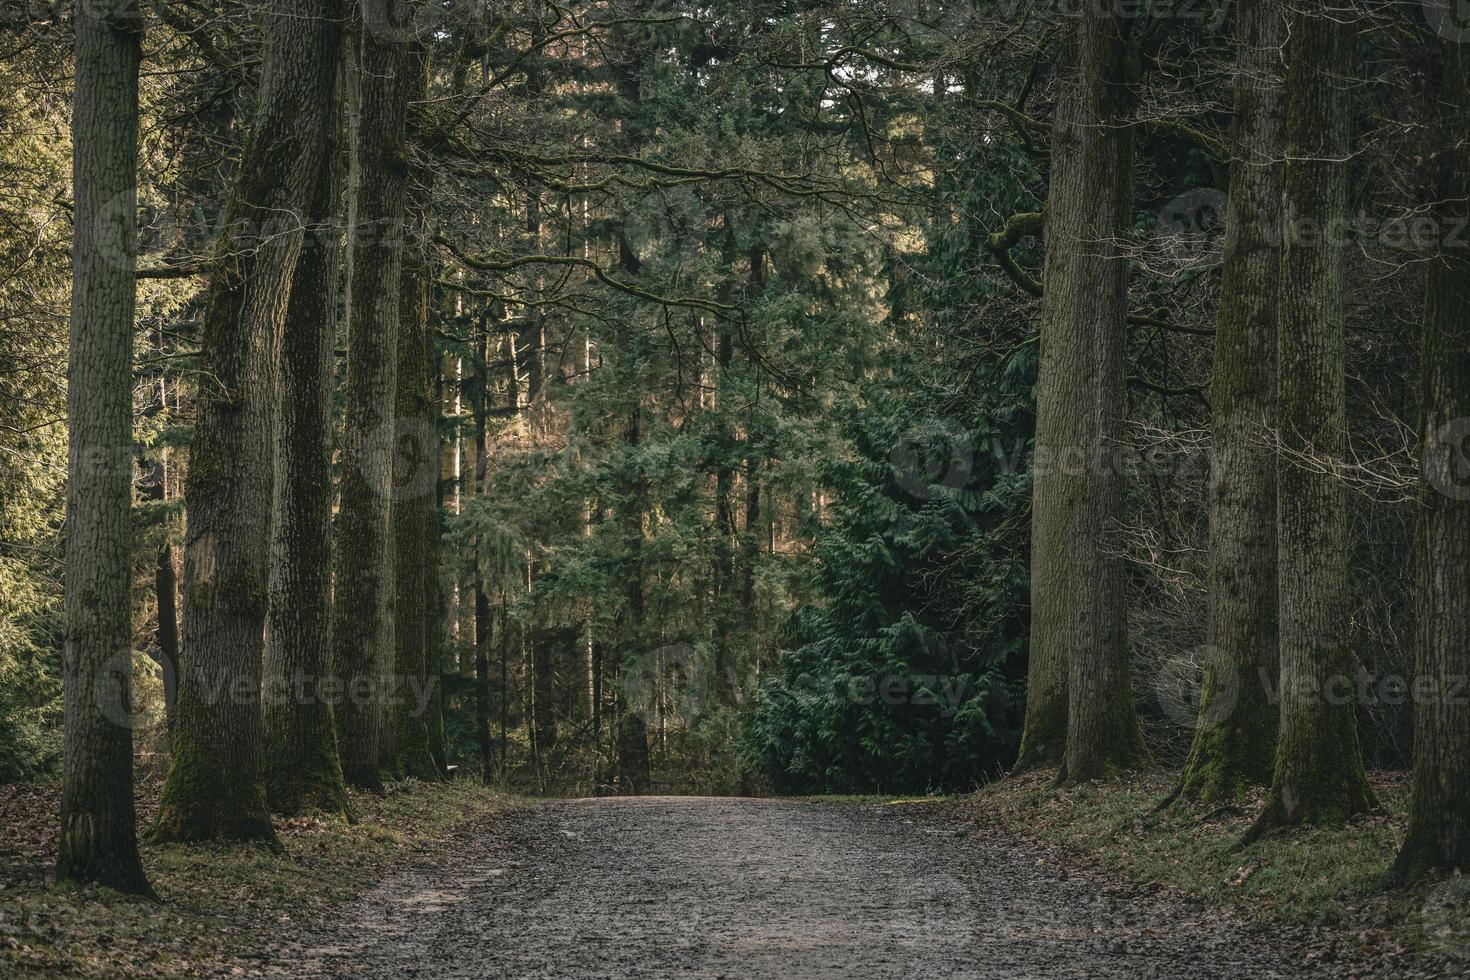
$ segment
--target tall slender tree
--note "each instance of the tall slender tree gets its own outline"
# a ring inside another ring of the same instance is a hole
[[[1213,460],[1209,485],[1210,530],[1205,673],[1194,741],[1181,778],[1180,793],[1187,798],[1208,801],[1236,798],[1252,786],[1269,784],[1274,766],[1277,708],[1269,694],[1278,673],[1275,507],[1275,460],[1266,439],[1274,424],[1277,293],[1280,276],[1281,115],[1282,45],[1285,16],[1280,0],[1246,0],[1236,8],[1237,58],[1226,235],[1210,397]]]
[[[326,0],[273,0],[266,6],[261,75],[255,119],[211,264],[201,338],[201,378],[185,494],[187,518],[184,567],[183,672],[180,682],[173,758],[156,821],[156,835],[163,840],[275,839],[265,793],[260,688],[269,585],[269,547],[274,458],[276,367],[291,283],[303,240],[306,210],[325,150],[335,81],[334,47],[337,27]]]
[[[348,803],[334,729],[328,684],[331,616],[332,388],[342,245],[338,204],[343,182],[339,72],[343,13],[339,0],[330,0],[322,6],[332,37],[323,39],[325,64],[335,83],[323,122],[327,144],[317,163],[307,207],[308,232],[290,290],[280,361],[280,405],[275,434],[275,488],[265,660],[268,698],[264,705],[265,765],[268,802],[274,811],[288,816],[310,811],[348,813]]]
[[[1277,337],[1277,390],[1281,451],[1276,465],[1280,652],[1280,727],[1270,797],[1248,840],[1279,824],[1338,822],[1373,805],[1359,746],[1352,686],[1353,662],[1346,635],[1348,611],[1345,490],[1323,461],[1342,461],[1346,451],[1344,368],[1345,263],[1352,106],[1350,92],[1354,71],[1352,26],[1332,4],[1317,0],[1298,4],[1291,18],[1286,110],[1280,309]]]
[[[139,119],[138,86],[142,23],[136,0],[112,0],[78,7],[75,22],[76,83],[72,124],[75,215],[67,399],[69,433],[66,537],[64,770],[57,872],[61,881],[96,882],[130,893],[152,894],[138,852],[133,788],[133,739],[126,714],[131,708],[131,596],[132,336],[135,301],[137,167]]]
[[[1426,298],[1421,353],[1421,407],[1419,429],[1422,466],[1417,551],[1416,684],[1414,765],[1408,829],[1391,875],[1398,882],[1414,881],[1432,870],[1470,869],[1470,712],[1462,691],[1470,670],[1470,447],[1470,242],[1464,232],[1470,220],[1470,44],[1444,43],[1432,162],[1434,226],[1439,230],[1439,246],[1426,271]]]

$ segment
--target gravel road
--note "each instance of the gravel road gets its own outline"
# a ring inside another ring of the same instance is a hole
[[[293,941],[270,954],[261,976],[496,978],[768,978],[772,980],[1004,978],[1187,978],[1197,980],[1304,976],[1299,956],[1273,952],[1270,940],[1158,898],[1109,893],[1092,880],[1064,876],[1025,852],[985,838],[968,837],[903,805],[699,798],[612,798],[539,802],[507,817],[492,834],[466,842],[464,852],[438,869],[401,872],[349,906],[328,928]]]

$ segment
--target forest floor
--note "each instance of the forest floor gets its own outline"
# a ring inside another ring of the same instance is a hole
[[[999,781],[972,795],[943,801],[938,808],[977,839],[1030,849],[1038,863],[1104,884],[1105,889],[1144,898],[1165,898],[1230,916],[1258,935],[1271,935],[1300,962],[1322,965],[1335,976],[1470,977],[1470,876],[1463,875],[1402,891],[1385,888],[1384,877],[1398,850],[1407,811],[1408,773],[1384,772],[1369,774],[1381,809],[1341,827],[1277,831],[1247,849],[1238,844],[1264,805],[1264,791],[1234,807],[1177,803],[1160,813],[1158,806],[1176,784],[1177,772],[1160,771],[1110,783],[1058,789],[1050,772]]]
[[[53,784],[0,786],[0,977],[175,977],[205,975],[248,975],[258,967],[254,957],[280,934],[328,918],[339,906],[379,884],[390,871],[452,860],[463,840],[480,841],[498,816],[514,806],[514,799],[466,779],[439,785],[394,783],[385,799],[352,793],[355,823],[317,819],[277,820],[276,828],[285,851],[279,856],[260,846],[143,846],[143,863],[162,902],[157,903],[122,897],[106,889],[61,887],[50,881],[56,846],[59,787]],[[146,832],[157,806],[160,781],[146,778],[138,783],[139,832]]]
[[[579,978],[1039,978],[1465,977],[1470,963],[1427,926],[1442,922],[1432,891],[1385,897],[1375,880],[1392,853],[1392,815],[1344,830],[1274,837],[1245,854],[1228,849],[1249,818],[1243,813],[1149,812],[1170,784],[1163,776],[1058,792],[1042,777],[1005,781],[972,796],[945,800],[781,800],[659,797],[524,801],[497,795],[466,780],[436,787],[408,784],[382,800],[357,797],[358,823],[283,822],[284,859],[258,848],[145,848],[145,861],[165,902],[145,903],[46,883],[52,801],[43,790],[0,789],[0,976]],[[1379,789],[1395,805],[1397,789],[1385,783]]]
[[[645,797],[536,802],[505,816],[497,829],[446,865],[398,874],[340,911],[324,928],[305,931],[274,949],[259,967],[268,976],[479,978],[771,978],[777,980],[836,978],[1230,978],[1414,975],[1412,961],[1342,951],[1323,957],[1324,938],[1316,927],[1252,927],[1236,916],[1166,890],[1133,888],[1099,873],[1078,873],[1049,858],[1046,849],[960,817],[951,803]]]

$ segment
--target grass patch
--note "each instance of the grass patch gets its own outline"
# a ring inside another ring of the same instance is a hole
[[[60,886],[35,877],[0,876],[0,976],[169,977],[206,972],[268,946],[279,931],[318,920],[338,904],[365,891],[395,864],[451,858],[453,837],[489,822],[515,804],[511,798],[466,779],[442,784],[398,783],[384,799],[356,793],[352,798],[356,823],[310,818],[277,821],[277,829],[286,850],[281,857],[254,845],[144,845],[142,858],[162,903],[140,902],[100,888]]]
[[[1155,886],[1195,897],[1211,907],[1227,909],[1253,925],[1315,927],[1351,937],[1358,946],[1456,956],[1470,953],[1470,947],[1446,948],[1442,931],[1426,930],[1426,911],[1446,889],[1446,883],[1405,891],[1387,890],[1383,878],[1400,844],[1408,796],[1407,774],[1377,773],[1371,778],[1383,811],[1337,828],[1307,828],[1277,832],[1247,849],[1236,846],[1264,804],[1264,794],[1230,808],[1177,803],[1164,813],[1153,812],[1175,783],[1176,774],[1164,772],[1135,776],[1123,781],[1056,789],[1052,773],[1003,780],[947,805],[956,816],[1032,844],[1049,853],[1042,859],[1070,866],[1089,866],[1140,886]]]

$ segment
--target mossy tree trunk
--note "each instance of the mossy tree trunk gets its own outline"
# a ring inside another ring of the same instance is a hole
[[[185,492],[187,519],[184,568],[183,658],[172,764],[157,816],[156,835],[162,840],[239,839],[275,840],[265,793],[260,687],[268,599],[277,361],[290,288],[302,244],[306,209],[326,151],[332,92],[335,86],[335,8],[323,0],[276,0],[267,7],[257,113],[213,260],[202,329],[197,417]]]
[[[1470,869],[1470,709],[1466,703],[1465,679],[1470,676],[1470,242],[1465,231],[1470,220],[1470,44],[1448,43],[1445,47],[1438,111],[1441,126],[1436,154],[1435,207],[1441,247],[1426,269],[1426,301],[1422,345],[1420,441],[1422,479],[1417,546],[1417,592],[1415,754],[1408,829],[1391,876],[1400,883],[1413,881],[1435,870]]]
[[[327,148],[318,162],[307,211],[308,231],[291,286],[281,350],[279,410],[275,436],[275,491],[265,655],[266,699],[263,707],[267,798],[273,811],[290,817],[311,811],[348,815],[348,799],[340,762],[328,685],[331,624],[332,396],[342,245],[338,205],[343,187],[340,62],[343,37],[339,19],[333,19],[323,55],[336,83],[326,93],[332,105],[323,122]],[[341,18],[339,5],[329,2],[327,17]]]
[[[393,459],[396,441],[395,402],[408,161],[406,131],[408,99],[417,84],[409,44],[370,18],[359,32],[357,66],[360,76],[352,135],[348,324],[348,357],[333,631],[333,662],[348,692],[336,717],[343,768],[348,784],[377,793],[383,790],[381,768],[391,732],[386,693],[394,658],[394,589],[390,519],[394,488]]]
[[[1344,370],[1345,264],[1351,124],[1352,26],[1322,2],[1299,6],[1291,19],[1285,131],[1285,157],[1277,389],[1281,451],[1277,464],[1277,514],[1280,653],[1280,726],[1272,786],[1267,806],[1247,840],[1279,824],[1337,823],[1372,806],[1358,741],[1352,678],[1355,665],[1345,637],[1348,614],[1345,493],[1343,485],[1320,465],[1303,465],[1304,457],[1341,461],[1346,451]]]
[[[142,23],[136,2],[119,0],[80,7],[75,20],[76,87],[72,124],[75,234],[68,369],[68,456],[64,662],[65,709],[64,766],[57,873],[59,880],[102,884],[129,893],[152,894],[137,848],[133,779],[133,739],[128,717],[131,707],[131,599],[132,335],[135,305],[138,85]]]
[[[415,165],[410,175],[402,266],[395,418],[393,534],[396,691],[394,709],[396,767],[403,775],[425,780],[437,780],[441,774],[431,747],[430,710],[433,706],[430,669],[430,650],[437,661],[437,591],[432,584],[429,539],[437,525],[438,416],[434,382],[434,349],[428,321],[429,293],[428,235],[431,173]],[[411,100],[421,100],[426,92],[427,53],[417,46],[410,60],[417,84]]]
[[[1131,694],[1125,620],[1124,569],[1105,539],[1123,511],[1124,474],[1119,461],[1125,400],[1125,354],[1128,266],[1122,242],[1131,217],[1134,158],[1128,20],[1088,11],[1077,21],[1069,45],[1072,63],[1055,115],[1047,216],[1033,501],[1031,654],[1026,729],[1018,765],[1021,769],[1060,762],[1067,780],[1097,779],[1147,762]]]
[[[1213,376],[1210,392],[1212,459],[1209,489],[1210,530],[1205,670],[1194,740],[1179,786],[1182,797],[1203,801],[1236,800],[1250,789],[1270,782],[1274,765],[1277,708],[1270,694],[1279,671],[1277,621],[1275,459],[1267,440],[1274,423],[1277,292],[1280,283],[1281,99],[1282,44],[1285,15],[1279,0],[1245,0],[1236,10],[1238,65],[1234,88],[1233,153]]]

